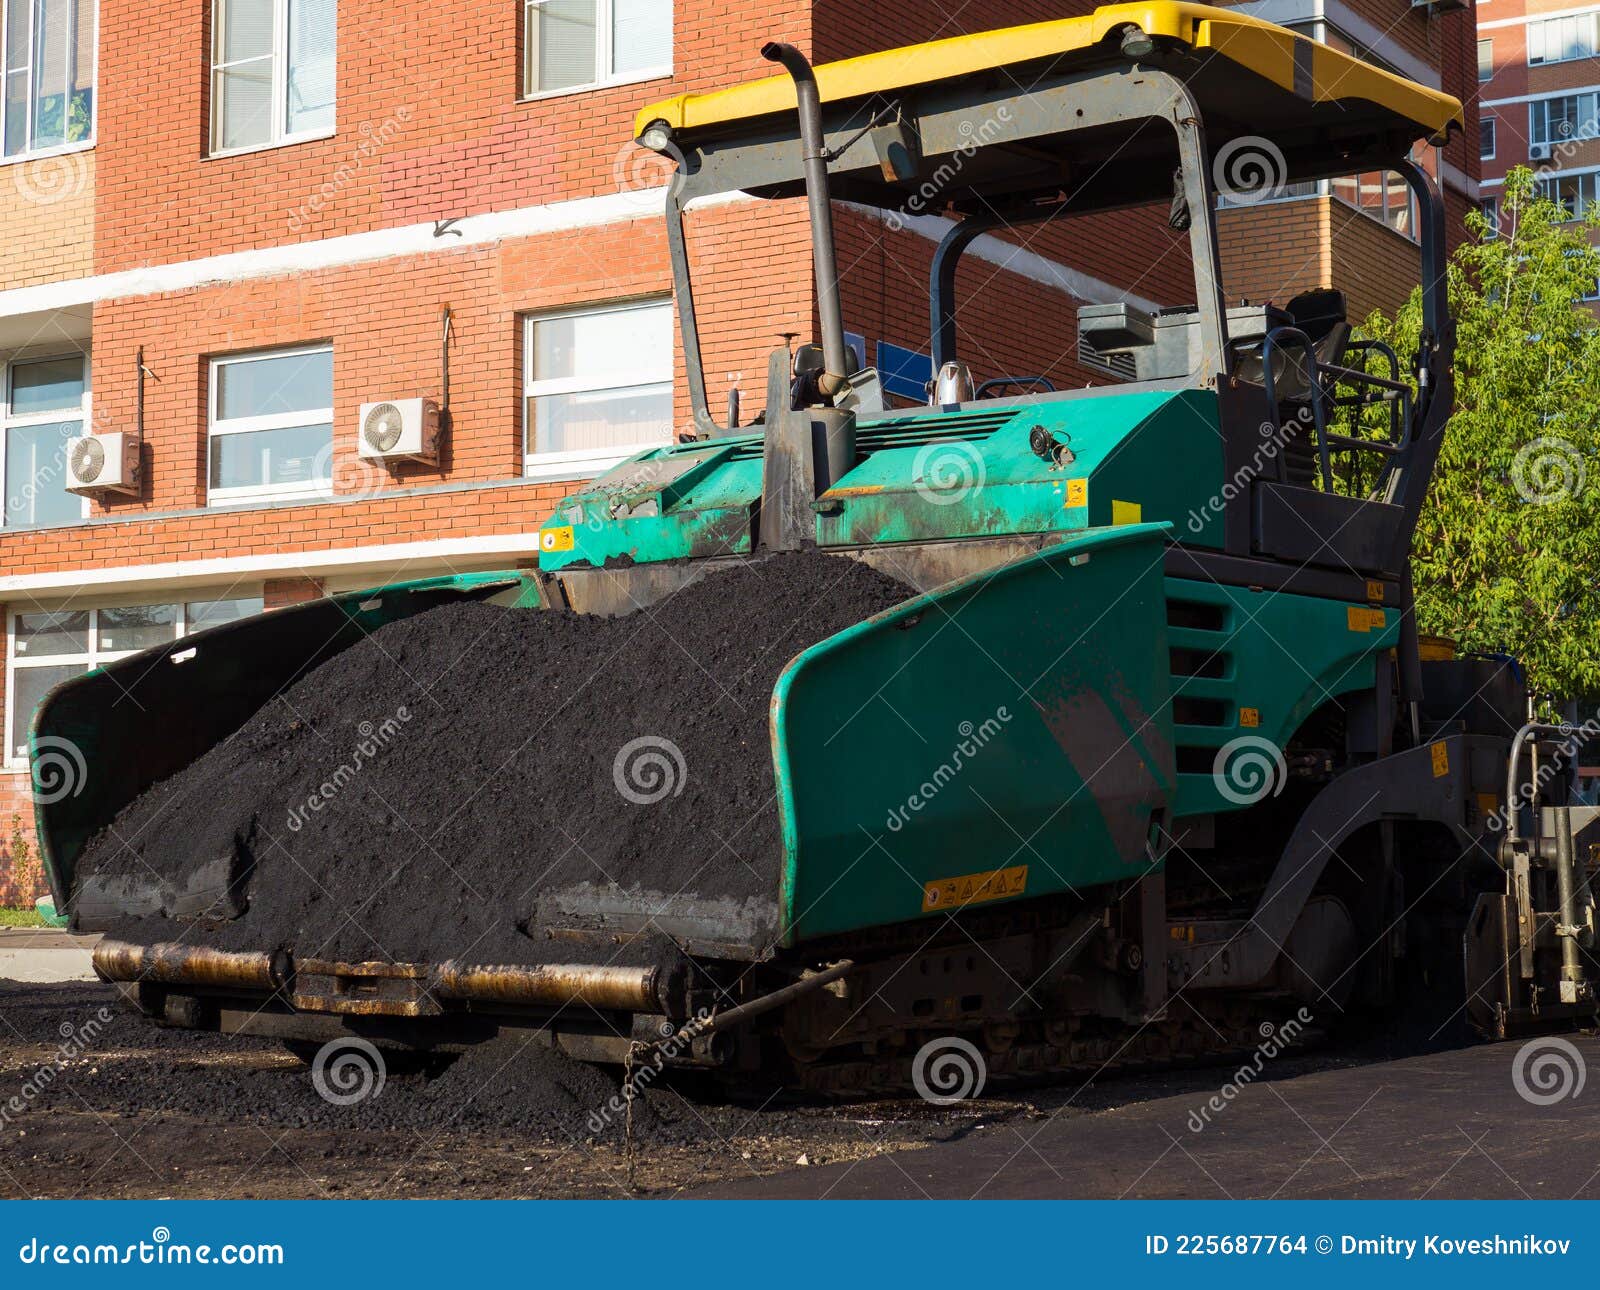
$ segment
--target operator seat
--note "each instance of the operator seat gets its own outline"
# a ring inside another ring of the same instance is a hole
[[[1305,370],[1304,354],[1298,347],[1285,346],[1283,352],[1289,374],[1285,384],[1301,394],[1279,410],[1286,428],[1283,450],[1284,478],[1290,484],[1314,488],[1319,472],[1318,453],[1313,438],[1314,423],[1311,412],[1309,375]],[[1308,336],[1318,365],[1339,364],[1351,334],[1345,295],[1338,289],[1326,288],[1304,292],[1292,298],[1284,308],[1293,326]],[[1323,381],[1325,393],[1332,395],[1332,381]],[[1331,399],[1324,402],[1324,414],[1331,412]]]

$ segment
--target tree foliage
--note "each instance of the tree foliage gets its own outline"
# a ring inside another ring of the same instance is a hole
[[[1457,640],[1464,649],[1511,654],[1521,660],[1535,689],[1561,698],[1600,693],[1600,327],[1582,298],[1595,292],[1600,256],[1589,239],[1600,226],[1600,211],[1573,222],[1561,208],[1540,196],[1532,172],[1519,166],[1506,179],[1496,228],[1475,211],[1467,218],[1471,237],[1449,262],[1449,297],[1457,328],[1455,405],[1412,549],[1419,630]],[[1415,353],[1421,326],[1420,291],[1392,318],[1374,313],[1365,330],[1406,356]]]

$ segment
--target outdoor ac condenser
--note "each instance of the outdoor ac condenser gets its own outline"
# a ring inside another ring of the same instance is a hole
[[[113,493],[139,495],[141,474],[140,439],[123,431],[83,435],[71,441],[68,450],[68,491],[81,494]]]
[[[358,451],[361,458],[371,460],[437,462],[441,432],[441,417],[438,405],[430,399],[412,398],[365,403],[361,406]]]

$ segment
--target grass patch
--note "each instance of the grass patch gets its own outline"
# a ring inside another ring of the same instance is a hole
[[[0,927],[45,927],[49,925],[34,907],[16,907],[0,906]]]

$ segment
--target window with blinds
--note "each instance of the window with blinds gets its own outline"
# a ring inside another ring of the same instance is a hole
[[[247,150],[332,134],[335,127],[336,77],[336,0],[215,0],[212,39],[211,145],[213,154]]]
[[[672,0],[524,0],[524,93],[529,97],[670,75],[672,67]]]

